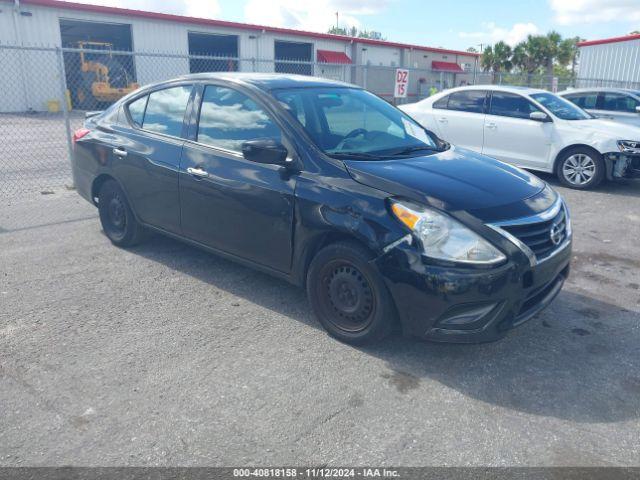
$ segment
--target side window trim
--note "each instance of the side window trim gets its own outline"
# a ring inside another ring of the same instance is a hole
[[[196,84],[193,82],[187,82],[181,83],[160,86],[154,89],[145,91],[145,92],[129,101],[125,105],[125,109],[127,120],[132,128],[137,131],[147,134],[156,135],[171,139],[186,140],[188,132],[188,123],[187,118],[190,113],[190,106],[194,96],[194,92],[196,89]],[[179,136],[170,135],[145,129],[144,130],[144,125],[138,126],[133,120],[129,111],[129,105],[143,97],[146,97],[144,112],[142,117],[143,125],[146,115],[150,96],[152,93],[176,87],[191,87],[191,89],[183,120],[181,135]]]

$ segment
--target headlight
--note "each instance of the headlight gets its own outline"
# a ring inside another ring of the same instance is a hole
[[[621,152],[630,153],[640,153],[640,141],[620,140],[616,143]]]
[[[451,217],[432,209],[418,205],[393,201],[391,206],[393,214],[414,233],[422,243],[425,255],[432,258],[450,261],[473,264],[494,264],[502,262],[506,259],[505,255],[487,241],[465,226]]]

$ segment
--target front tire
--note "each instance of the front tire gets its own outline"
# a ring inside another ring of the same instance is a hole
[[[395,306],[381,276],[369,262],[374,257],[367,249],[353,242],[338,242],[322,249],[314,258],[309,268],[307,276],[307,293],[313,312],[330,335],[346,343],[359,345],[380,340],[390,333],[396,318]]]
[[[605,176],[605,164],[600,154],[587,148],[578,147],[569,150],[565,152],[559,157],[556,168],[556,173],[562,184],[570,188],[583,190],[595,188],[602,182]]]
[[[128,247],[133,246],[141,242],[144,238],[144,229],[136,219],[130,207],[126,197],[122,189],[115,180],[107,180],[102,185],[99,191],[98,200],[99,215],[104,232],[114,245],[121,247]]]

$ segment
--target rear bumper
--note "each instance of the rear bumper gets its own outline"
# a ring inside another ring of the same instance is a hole
[[[435,341],[462,343],[476,343],[496,340],[506,335],[509,330],[524,323],[550,304],[560,291],[569,274],[571,251],[571,240],[560,249],[553,256],[534,266],[513,260],[500,267],[485,270],[455,268],[429,265],[422,256],[408,245],[396,248],[376,261],[395,302],[405,334]]]

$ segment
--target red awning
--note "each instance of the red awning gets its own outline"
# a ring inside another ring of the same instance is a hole
[[[351,64],[352,62],[350,58],[346,54],[342,52],[325,50],[317,50],[317,58],[318,62],[334,64]]]
[[[464,71],[459,64],[451,62],[436,61],[432,61],[432,68],[433,70],[449,72],[456,73],[464,73]]]

